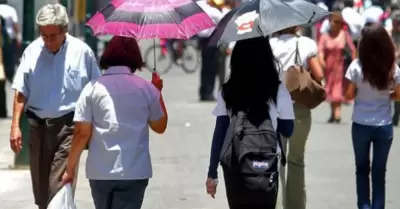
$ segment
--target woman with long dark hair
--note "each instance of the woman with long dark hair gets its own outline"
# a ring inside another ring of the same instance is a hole
[[[257,126],[259,124],[270,117],[273,125],[276,130],[286,137],[290,137],[292,133],[294,116],[292,101],[290,95],[285,86],[279,79],[279,71],[277,68],[277,61],[274,57],[268,38],[261,37],[247,40],[238,41],[233,49],[230,62],[231,72],[229,79],[222,87],[221,93],[218,97],[216,106],[212,114],[216,116],[216,124],[212,144],[209,171],[206,183],[207,193],[214,197],[216,190],[216,181],[218,177],[217,170],[221,149],[230,121],[230,116],[237,115],[239,111],[245,112],[249,121]],[[238,182],[232,180],[231,172],[228,172],[223,166],[228,201],[230,209],[268,209],[268,203],[261,205],[256,205],[249,200],[249,204],[237,203],[240,196],[240,191],[233,189]]]
[[[385,178],[387,161],[393,138],[393,127],[391,115],[391,99],[398,99],[400,95],[400,71],[395,62],[395,49],[391,38],[383,26],[379,24],[373,23],[365,26],[362,31],[358,48],[359,58],[353,61],[347,71],[346,76],[348,83],[346,86],[345,96],[349,99],[355,100],[352,118],[353,122],[352,127],[352,137],[356,168],[357,203],[359,209],[385,209]],[[371,196],[369,176],[371,172],[372,178],[372,199]],[[371,144],[373,152],[372,164],[370,169],[370,154]]]

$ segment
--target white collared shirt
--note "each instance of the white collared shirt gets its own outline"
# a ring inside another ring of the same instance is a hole
[[[25,107],[41,118],[56,118],[71,112],[75,110],[75,105],[84,86],[92,80],[99,77],[100,73],[94,53],[88,45],[79,39],[67,34],[65,42],[55,54],[49,51],[45,46],[43,39],[40,37],[33,41],[25,50],[22,56],[20,64],[16,72],[12,86],[13,89],[23,94],[26,99]]]

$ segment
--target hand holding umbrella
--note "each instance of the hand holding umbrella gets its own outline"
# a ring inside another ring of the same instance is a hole
[[[155,72],[153,72],[152,75],[152,79],[151,81],[154,86],[161,92],[163,88],[163,80],[161,79],[160,78],[159,74]]]

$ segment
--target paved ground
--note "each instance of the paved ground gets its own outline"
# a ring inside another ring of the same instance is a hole
[[[170,117],[168,129],[163,136],[151,134],[151,151],[154,170],[154,176],[151,180],[147,190],[143,209],[227,209],[223,185],[221,184],[215,201],[205,194],[204,184],[207,171],[211,137],[214,123],[214,118],[210,115],[215,103],[199,103],[197,97],[199,76],[197,74],[191,75],[185,75],[180,69],[176,68],[164,77],[165,87],[164,94]],[[313,125],[307,148],[306,158],[308,201],[308,209],[322,209],[355,208],[355,192],[354,165],[350,137],[350,107],[344,107],[343,123],[339,125],[329,125],[325,123],[328,116],[329,106],[325,104],[313,111]],[[30,183],[29,172],[2,169],[0,173],[0,209],[34,209]],[[400,201],[398,197],[400,180],[400,168],[395,160],[400,158],[400,144],[395,140],[393,146],[388,167],[387,208],[392,209],[400,209]],[[82,157],[76,197],[78,209],[93,209],[89,186],[85,178],[84,169],[85,153]],[[0,168],[12,163],[13,156],[8,147],[9,120],[2,120],[0,124]],[[149,79],[150,73],[143,72],[138,74]],[[400,134],[400,129],[396,129],[396,137]]]

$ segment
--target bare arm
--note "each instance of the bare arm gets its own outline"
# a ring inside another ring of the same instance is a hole
[[[352,60],[356,59],[357,55],[357,50],[349,33],[347,32],[345,32],[345,36],[347,45],[350,49],[351,51]]]
[[[20,152],[22,148],[22,134],[20,128],[20,122],[21,116],[23,113],[26,100],[24,95],[21,93],[17,91],[15,91],[14,101],[13,108],[13,116],[11,125],[10,142],[10,146],[12,150],[16,153]]]
[[[318,59],[320,63],[323,66],[321,67],[325,67],[325,59],[324,48],[324,44],[326,37],[325,37],[326,35],[324,34],[323,33],[318,41]]]
[[[393,92],[391,92],[390,97],[392,100],[398,100],[396,101],[400,100],[400,83],[399,85],[395,85],[397,86],[395,87]]]
[[[78,164],[80,156],[83,151],[88,143],[90,138],[91,138],[92,132],[92,123],[88,122],[76,122],[74,134],[72,141],[71,149],[68,157],[67,172],[67,173],[71,174],[75,172],[76,167]]]
[[[13,110],[13,115],[11,127],[19,127],[20,120],[23,113],[26,100],[25,96],[21,93],[17,91],[16,90],[14,95]]]
[[[16,11],[14,10],[12,19],[13,21],[13,25],[14,33],[16,36],[17,44],[20,45],[22,41],[22,36],[19,24],[18,23],[18,16]],[[20,47],[19,45],[18,47]]]
[[[18,23],[14,23],[13,26],[13,27],[15,34],[19,34],[20,33],[20,29]]]
[[[324,76],[323,69],[320,62],[317,57],[318,56],[313,56],[315,57],[310,57],[308,60],[308,64],[310,68],[311,72],[311,73],[313,77],[316,81],[321,82],[323,80]]]
[[[157,133],[160,134],[164,133],[167,127],[168,121],[168,115],[167,111],[163,98],[162,93],[160,96],[160,104],[163,112],[163,116],[158,120],[153,121],[149,121],[149,125],[152,130]]]
[[[357,89],[356,86],[356,84],[351,81],[350,80],[346,78],[344,82],[345,94],[344,93],[345,99],[349,100],[353,100],[355,98]]]

